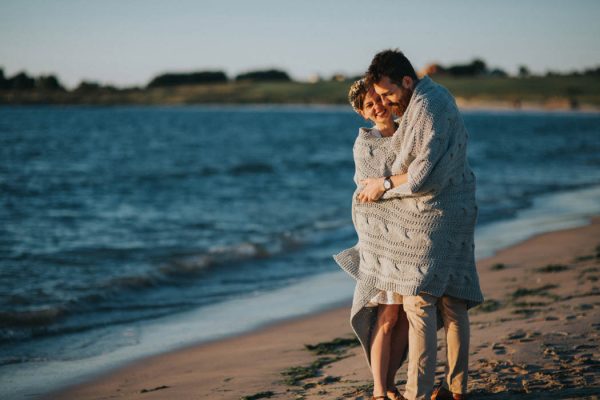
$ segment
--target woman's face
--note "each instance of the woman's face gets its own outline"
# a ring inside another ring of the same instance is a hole
[[[363,108],[361,114],[364,118],[372,121],[376,123],[380,122],[384,122],[389,120],[393,118],[391,111],[391,107],[384,105],[382,100],[380,96],[371,88],[365,96],[363,104]]]

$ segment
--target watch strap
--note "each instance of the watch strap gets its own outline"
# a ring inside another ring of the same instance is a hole
[[[384,181],[384,190],[386,191],[392,188],[392,182],[390,178],[390,176],[385,176]]]

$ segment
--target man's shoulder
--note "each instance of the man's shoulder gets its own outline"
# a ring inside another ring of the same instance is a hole
[[[448,89],[434,81],[430,78],[426,76],[421,79],[420,83],[424,84],[421,91],[417,92],[417,99],[419,106],[426,115],[438,116],[442,113],[453,113],[458,112],[455,100],[453,96]]]

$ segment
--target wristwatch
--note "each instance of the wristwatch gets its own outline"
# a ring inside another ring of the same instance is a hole
[[[392,188],[392,182],[390,178],[390,176],[386,176],[384,179],[383,185],[385,190],[386,191]]]

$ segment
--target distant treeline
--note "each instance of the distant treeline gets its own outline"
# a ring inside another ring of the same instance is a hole
[[[168,73],[162,74],[152,79],[145,88],[150,88],[206,84],[225,83],[231,81],[225,73],[221,71],[197,71],[199,72],[181,73]],[[0,90],[31,90],[38,89],[46,91],[66,91],[65,87],[62,85],[57,77],[53,75],[34,77],[29,76],[24,72],[20,72],[9,78],[5,77],[3,69],[0,68]],[[252,71],[240,74],[234,77],[233,81],[240,82],[291,82],[292,80],[285,71],[271,69],[267,70]],[[73,90],[79,92],[87,92],[99,90],[118,91],[116,87],[108,85],[102,85],[96,82],[83,81]]]
[[[0,69],[0,90],[30,90],[35,89],[48,90],[65,91],[65,89],[54,75],[42,76],[34,78],[29,76],[24,72],[19,72],[9,79],[5,78],[3,69]]]
[[[225,84],[231,82],[294,82],[285,71],[274,69],[252,71],[240,74],[230,79],[224,71],[198,71],[183,73],[165,73],[155,77],[144,87],[119,88],[90,81],[82,81],[73,91],[67,91],[55,75],[44,75],[36,77],[29,76],[24,72],[20,72],[9,78],[5,77],[3,69],[0,67],[0,91],[73,92],[83,94],[100,92],[107,93],[140,91],[146,89],[215,84]],[[491,77],[500,78],[509,77],[508,73],[499,68],[490,68],[482,59],[476,59],[468,63],[445,66],[436,63],[428,65],[418,72],[423,75],[457,78],[484,77]],[[575,72],[561,73],[550,71],[545,74],[546,77],[553,77],[600,76],[600,66]],[[360,76],[349,77],[342,74],[335,74],[327,81],[338,82],[347,82],[355,80]],[[537,77],[524,65],[519,67],[517,77],[522,78]],[[318,76],[309,77],[308,83],[324,82],[325,80]]]
[[[447,67],[436,63],[428,65],[420,71],[421,75],[439,76],[462,77],[493,76],[496,77],[506,77],[510,76],[507,72],[499,68],[490,68],[482,59],[475,59],[469,63],[453,65]],[[544,75],[548,77],[555,76],[600,76],[600,66],[595,68],[589,68],[582,71],[574,71],[566,73],[561,73],[549,71]],[[518,69],[518,77],[525,78],[534,76],[526,65],[521,65]]]
[[[223,83],[230,81],[225,73],[221,71],[200,71],[202,72],[180,73],[166,73],[153,78],[147,86],[150,88],[159,87],[202,84]],[[235,81],[264,82],[272,81],[285,82],[290,82],[291,79],[287,73],[279,70],[272,69],[270,70],[249,72],[237,75],[234,79]]]

